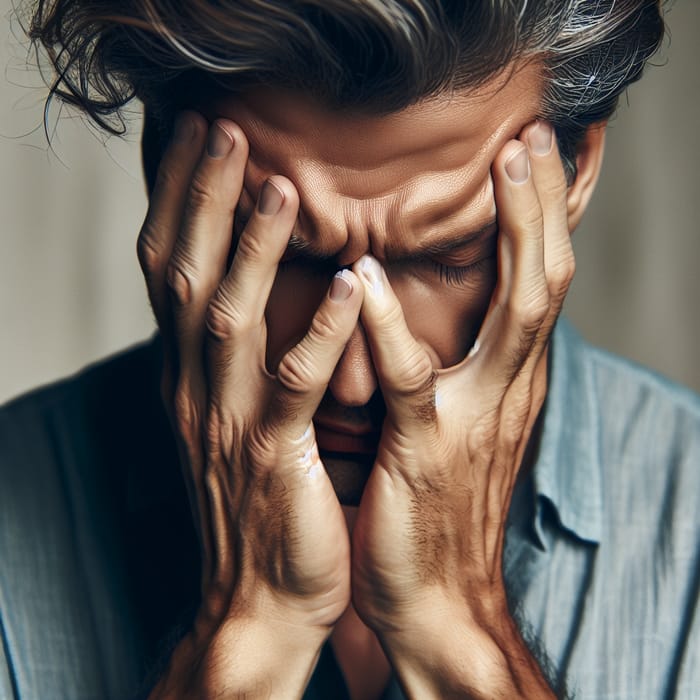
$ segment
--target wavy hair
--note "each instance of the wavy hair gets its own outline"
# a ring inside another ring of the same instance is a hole
[[[240,91],[251,85],[283,86],[312,96],[331,108],[378,114],[399,110],[425,98],[480,85],[517,61],[538,60],[544,69],[544,88],[539,116],[554,123],[568,175],[574,173],[576,148],[586,128],[611,116],[624,89],[639,77],[662,40],[664,29],[660,0],[34,0],[25,4],[26,29],[38,50],[46,53],[54,70],[49,95],[81,108],[100,127],[115,135],[125,130],[121,109],[136,96],[144,102],[148,127],[164,142],[178,110],[195,105],[218,91]]]

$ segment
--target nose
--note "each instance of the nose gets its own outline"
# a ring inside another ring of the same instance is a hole
[[[329,390],[338,403],[348,406],[361,406],[367,404],[378,387],[377,379],[365,333],[359,324],[355,329],[335,370],[329,383]]]

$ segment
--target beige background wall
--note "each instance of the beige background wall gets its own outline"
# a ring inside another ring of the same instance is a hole
[[[0,78],[0,401],[30,387],[76,370],[83,365],[148,335],[153,327],[134,253],[134,241],[146,206],[138,158],[138,119],[125,141],[110,139],[105,145],[77,119],[62,118],[49,151],[41,127],[44,89],[37,71],[24,68],[27,49],[10,36],[19,30],[9,20],[10,0],[0,0],[0,65],[7,66]],[[662,57],[667,65],[652,70],[629,94],[630,109],[623,105],[609,132],[607,159],[601,184],[582,227],[574,234],[579,270],[567,304],[568,313],[589,339],[630,357],[700,390],[699,347],[700,257],[700,180],[696,173],[700,151],[700,85],[697,37],[700,32],[700,2],[679,0],[667,18],[672,38]]]

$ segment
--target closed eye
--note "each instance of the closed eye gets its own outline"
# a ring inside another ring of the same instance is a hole
[[[441,282],[450,286],[462,286],[474,282],[475,278],[491,270],[495,261],[495,256],[491,255],[464,266],[454,266],[434,261],[430,263],[434,270],[438,275]]]

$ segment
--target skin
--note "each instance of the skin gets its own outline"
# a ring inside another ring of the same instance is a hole
[[[568,191],[550,126],[533,122],[540,95],[537,69],[533,66],[494,80],[478,92],[434,99],[385,118],[334,114],[298,95],[261,91],[213,101],[203,115],[185,113],[164,156],[139,242],[139,255],[165,345],[163,392],[178,439],[203,553],[202,605],[192,630],[178,647],[152,698],[301,696],[325,640],[331,634],[354,698],[378,696],[391,664],[408,697],[553,697],[507,610],[501,570],[504,524],[513,487],[546,392],[546,347],[575,268],[569,235],[586,205],[600,166],[603,130],[591,130],[581,150],[578,179]],[[355,664],[364,658],[379,658],[373,674]],[[340,501],[355,502],[361,497],[359,509],[343,513]],[[449,252],[434,247],[446,241],[455,244]],[[436,263],[454,268],[441,277]]]

